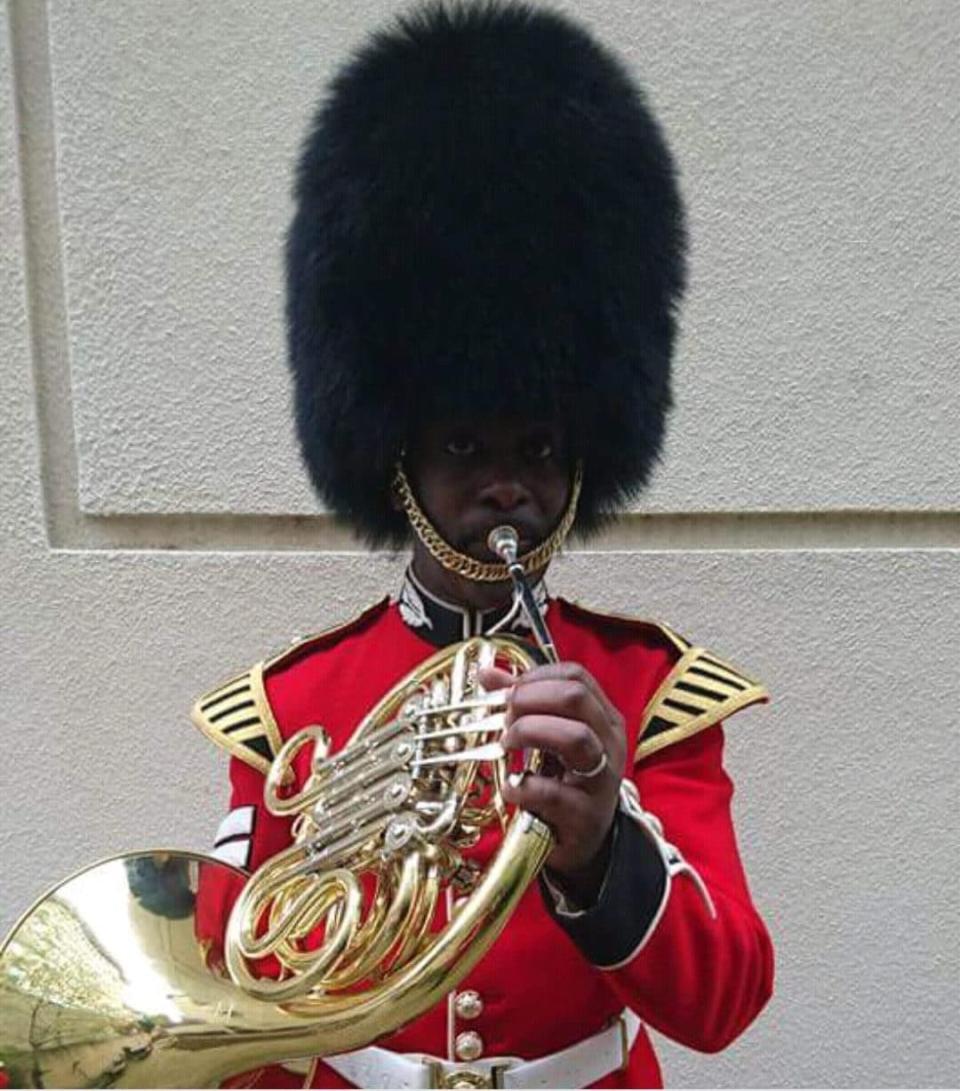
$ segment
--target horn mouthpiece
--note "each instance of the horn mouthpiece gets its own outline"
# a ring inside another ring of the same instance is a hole
[[[510,564],[516,561],[519,544],[519,537],[514,527],[507,525],[500,525],[491,530],[487,538],[487,544],[489,549],[500,557],[505,563]]]

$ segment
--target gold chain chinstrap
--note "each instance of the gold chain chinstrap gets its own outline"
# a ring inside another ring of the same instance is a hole
[[[458,551],[441,536],[417,502],[401,463],[396,465],[393,487],[415,533],[433,557],[447,570],[476,582],[498,582],[508,580],[510,576],[506,564],[483,562]],[[554,531],[538,546],[520,558],[524,570],[529,573],[543,568],[560,549],[574,524],[582,482],[582,463],[578,461],[575,469],[570,498],[563,516]]]

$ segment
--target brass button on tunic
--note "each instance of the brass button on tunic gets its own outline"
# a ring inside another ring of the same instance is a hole
[[[484,1044],[479,1034],[473,1031],[467,1031],[457,1035],[455,1041],[455,1054],[458,1060],[467,1061],[473,1061],[479,1058],[483,1052]]]
[[[477,1018],[482,1012],[484,1005],[479,993],[473,990],[466,990],[456,995],[454,1003],[455,1012],[460,1019],[469,1020]]]

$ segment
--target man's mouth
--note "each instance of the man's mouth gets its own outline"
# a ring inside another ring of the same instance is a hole
[[[490,560],[497,560],[501,559],[489,548],[487,539],[490,532],[495,526],[491,526],[481,534],[472,535],[465,537],[460,546],[461,549],[477,559]],[[518,552],[521,556],[533,549],[537,539],[528,531],[523,531],[514,524],[509,524],[514,526],[518,533]],[[506,521],[495,525],[505,525]]]

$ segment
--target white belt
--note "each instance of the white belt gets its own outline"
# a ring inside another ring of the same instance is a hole
[[[639,1032],[641,1020],[629,1010],[625,1010],[610,1026],[598,1033],[556,1053],[531,1061],[513,1057],[493,1057],[466,1063],[451,1062],[420,1054],[402,1054],[375,1047],[323,1058],[323,1062],[359,1088],[377,1089],[492,1088],[585,1088],[617,1069],[626,1067],[630,1050]]]

